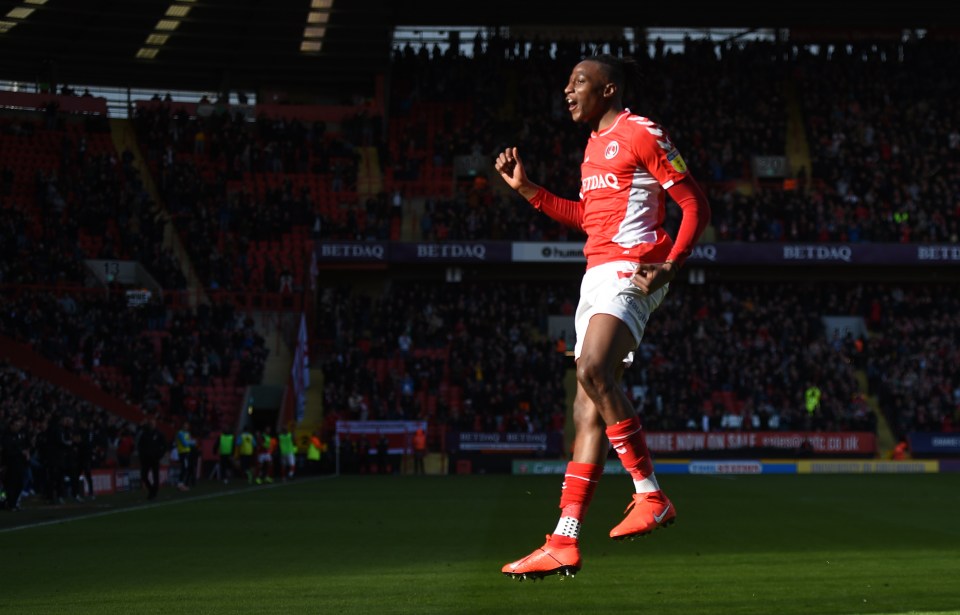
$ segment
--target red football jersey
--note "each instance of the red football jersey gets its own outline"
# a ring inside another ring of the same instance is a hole
[[[586,147],[581,165],[581,186],[579,203],[560,198],[542,189],[530,202],[560,221],[585,231],[588,237],[584,249],[588,268],[607,262],[619,260],[654,263],[666,261],[674,242],[662,227],[665,216],[666,190],[686,176],[688,171],[683,159],[664,129],[651,120],[631,113],[625,108],[610,127],[600,132],[592,132]]]

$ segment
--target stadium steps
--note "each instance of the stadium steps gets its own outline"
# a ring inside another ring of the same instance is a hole
[[[786,153],[788,167],[791,177],[797,177],[802,170],[804,174],[803,181],[808,186],[812,178],[812,165],[801,107],[794,82],[789,80],[785,84],[784,90],[787,103],[787,118]]]
[[[303,424],[314,424],[318,426],[322,424],[323,418],[323,400],[324,378],[323,369],[316,367],[309,368],[310,378],[310,386],[307,390],[304,414]]]
[[[268,386],[285,386],[291,373],[294,356],[293,345],[296,339],[299,323],[300,314],[292,312],[262,311],[255,310],[247,313],[253,322],[254,328],[259,335],[263,337],[268,354],[264,367],[264,371],[261,385]]]
[[[357,191],[360,195],[361,201],[374,197],[383,190],[383,181],[377,148],[367,146],[358,148],[360,155],[360,160],[357,177]]]
[[[856,370],[855,375],[858,382],[860,391],[862,392],[867,403],[876,416],[876,427],[877,445],[878,453],[881,458],[890,458],[892,452],[897,442],[886,416],[880,407],[878,402],[876,396],[869,394],[868,378],[864,370]]]
[[[188,253],[184,247],[161,198],[149,166],[143,156],[132,125],[129,119],[112,118],[109,120],[111,138],[118,153],[122,155],[124,151],[129,149],[133,156],[132,166],[139,172],[142,183],[150,198],[163,212],[163,216],[166,222],[164,232],[164,247],[169,248],[177,260],[187,280],[189,292],[189,304],[195,308],[205,295],[202,284],[195,271]]]
[[[323,398],[324,382],[323,369],[311,367],[309,371],[310,384],[306,391],[306,396],[303,419],[297,425],[295,429],[297,442],[301,442],[304,436],[308,438],[323,425]]]
[[[402,221],[400,240],[405,241],[423,241],[420,223],[426,209],[425,200],[423,197],[407,198],[403,206]]]
[[[264,374],[262,384],[285,386],[293,364],[293,353],[285,338],[284,327],[275,322],[273,327],[261,327],[261,333],[264,337],[269,353],[264,366]],[[265,320],[261,318],[256,320]]]

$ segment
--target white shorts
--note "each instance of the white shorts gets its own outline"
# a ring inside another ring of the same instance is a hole
[[[651,314],[661,303],[668,291],[668,284],[662,287],[649,296],[645,295],[640,289],[630,282],[630,278],[639,266],[635,262],[616,261],[595,266],[587,270],[582,279],[580,291],[580,299],[575,315],[576,344],[574,352],[575,358],[579,359],[590,319],[596,314],[608,314],[616,317],[625,323],[633,335],[636,349],[642,339],[645,327]],[[634,352],[630,351],[624,359],[627,366],[632,365]]]

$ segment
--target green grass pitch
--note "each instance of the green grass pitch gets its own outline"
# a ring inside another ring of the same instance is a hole
[[[80,518],[45,524],[43,507],[0,515],[0,613],[5,615],[67,613],[224,613],[416,613],[549,613],[648,613],[652,615],[745,614],[749,615],[960,613],[960,474],[921,475],[661,476],[661,482],[678,509],[677,524],[635,541],[613,542],[606,535],[627,504],[632,485],[626,476],[609,475],[602,480],[580,536],[584,565],[577,578],[519,582],[502,576],[499,567],[539,546],[558,518],[560,476],[349,476],[299,480],[267,488],[213,485],[184,496],[167,488],[158,505],[143,506],[138,494],[128,494],[128,508],[78,511]]]

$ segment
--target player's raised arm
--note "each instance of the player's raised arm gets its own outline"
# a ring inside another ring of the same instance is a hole
[[[567,226],[582,231],[582,211],[578,202],[561,198],[528,179],[516,147],[505,148],[495,161],[495,169],[509,186],[515,190],[529,202],[533,207],[549,216],[555,220]]]
[[[499,154],[495,162],[495,169],[509,186],[516,191],[528,201],[534,197],[538,191],[540,187],[528,179],[516,147],[509,147]]]

